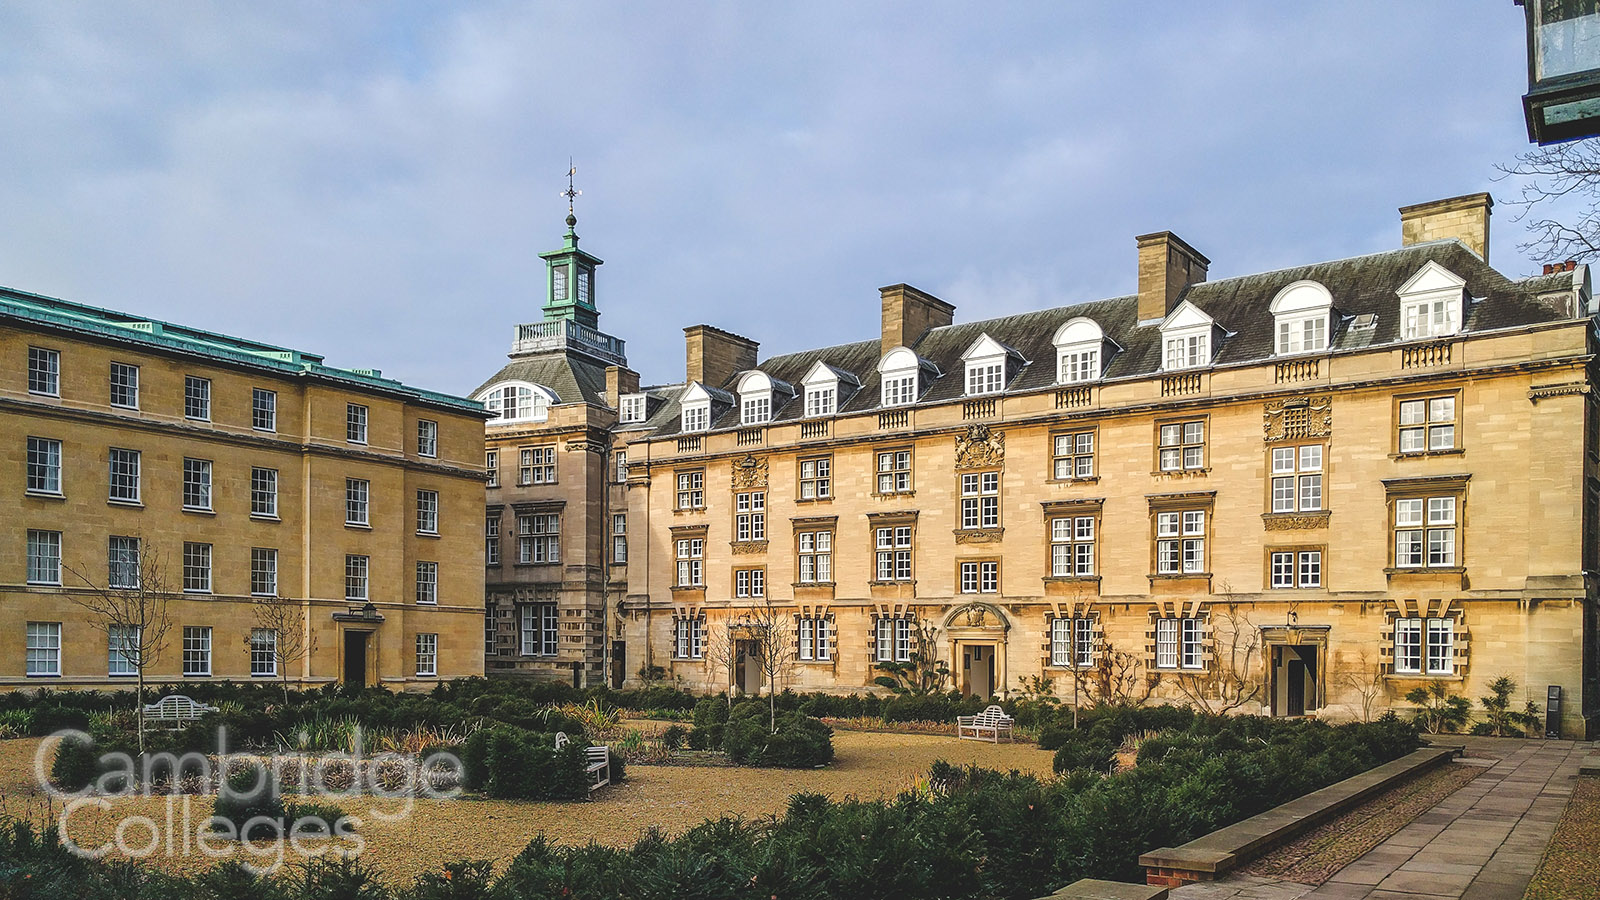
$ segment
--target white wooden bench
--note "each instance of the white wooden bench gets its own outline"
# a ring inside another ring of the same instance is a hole
[[[999,705],[991,705],[979,714],[972,716],[957,716],[958,739],[988,740],[997,744],[1001,736],[1011,739],[1014,718],[1004,713]]]
[[[178,729],[197,720],[206,714],[218,711],[217,708],[200,703],[185,695],[169,695],[152,704],[144,705],[144,714],[146,722],[174,729]]]
[[[609,747],[604,745],[585,747],[585,768],[592,782],[588,790],[592,791],[610,783],[610,770]],[[555,746],[558,750],[571,741],[564,732],[556,732]]]

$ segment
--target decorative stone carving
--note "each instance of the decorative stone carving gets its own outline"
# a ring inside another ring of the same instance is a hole
[[[983,544],[999,542],[1003,535],[1003,528],[991,528],[989,529],[958,529],[954,531],[955,540],[957,544]]]
[[[768,487],[768,464],[766,459],[759,459],[747,454],[746,457],[735,463],[732,472],[732,488],[737,491]]]
[[[731,552],[735,555],[744,555],[763,554],[767,552],[768,548],[768,542],[764,540],[760,541],[739,541],[731,542]]]
[[[989,426],[982,424],[968,425],[965,434],[956,436],[955,469],[993,468],[1003,464],[1005,451],[1004,432],[992,431]]]
[[[1328,512],[1303,514],[1267,514],[1263,515],[1265,531],[1273,531],[1310,530],[1324,528],[1328,526],[1330,516]]]
[[[1264,405],[1264,441],[1269,442],[1310,438],[1323,438],[1331,436],[1331,395],[1320,395],[1309,397],[1291,398],[1269,401]]]

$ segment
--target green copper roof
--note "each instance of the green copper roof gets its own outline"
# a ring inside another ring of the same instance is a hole
[[[461,397],[411,387],[393,379],[383,378],[376,369],[344,369],[326,365],[322,356],[106,309],[97,308],[0,286],[0,320],[15,320],[52,329],[216,360],[293,377],[298,376],[341,383],[356,388],[403,397],[410,400],[472,413],[486,411],[481,403]]]

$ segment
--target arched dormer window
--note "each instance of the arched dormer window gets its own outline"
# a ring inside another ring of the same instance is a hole
[[[479,394],[477,398],[495,417],[490,420],[491,424],[521,421],[545,421],[548,417],[548,409],[551,404],[559,402],[553,392],[543,386],[522,382],[507,382],[492,386]]]
[[[1057,381],[1062,385],[1096,380],[1100,378],[1107,362],[1116,345],[1105,338],[1103,331],[1095,321],[1086,317],[1074,317],[1058,328],[1052,340],[1057,352]]]
[[[881,405],[886,406],[900,406],[913,404],[920,395],[919,377],[921,362],[914,352],[903,346],[889,351],[880,362],[878,369],[881,379]]]
[[[751,371],[744,374],[737,383],[736,388],[741,412],[740,423],[745,426],[768,423],[771,419],[773,404],[773,383],[770,377],[759,371]]]
[[[1451,335],[1460,331],[1465,317],[1466,284],[1464,279],[1435,262],[1430,260],[1398,289],[1400,312],[1401,338],[1406,340]]]
[[[711,417],[711,396],[704,386],[696,381],[685,391],[680,401],[681,411],[681,432],[700,432],[709,430]]]
[[[1286,286],[1274,298],[1269,307],[1275,322],[1275,355],[1288,355],[1323,351],[1328,348],[1332,330],[1332,296],[1325,286],[1315,281],[1301,280]]]

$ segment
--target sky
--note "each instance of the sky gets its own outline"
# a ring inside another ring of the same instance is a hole
[[[1521,9],[1508,0],[1365,0],[1358,2],[756,2],[74,2],[11,0],[0,6],[0,285],[321,353],[332,365],[373,368],[417,386],[465,395],[501,368],[517,323],[541,319],[543,252],[561,246],[568,158],[576,161],[581,246],[605,260],[594,281],[602,329],[626,340],[630,363],[649,384],[683,379],[683,327],[704,322],[751,337],[767,355],[878,337],[879,287],[906,281],[955,304],[958,323],[1135,292],[1135,234],[1171,229],[1210,258],[1213,279],[1398,247],[1398,207],[1487,189],[1501,202],[1515,194],[1493,167],[1528,149],[1520,102],[1527,76]],[[1499,202],[1491,231],[1491,263],[1511,276],[1531,273],[1515,208]]]

